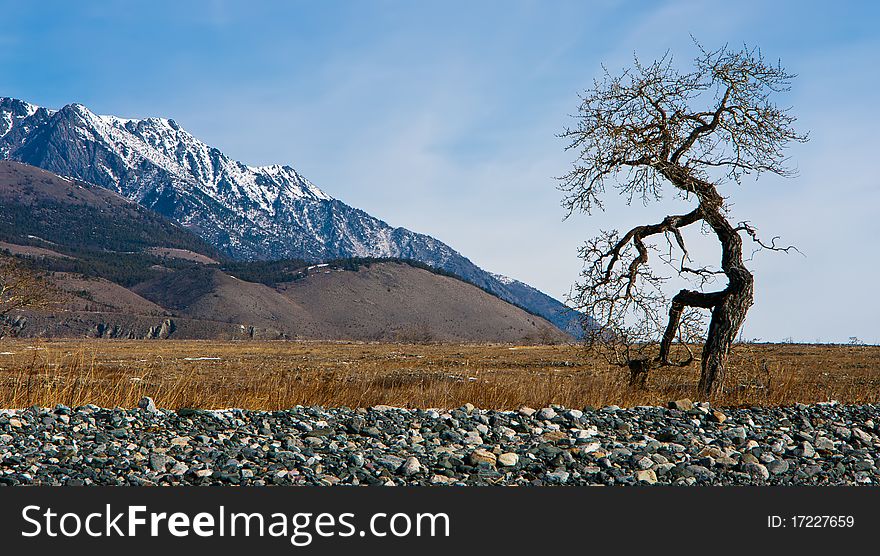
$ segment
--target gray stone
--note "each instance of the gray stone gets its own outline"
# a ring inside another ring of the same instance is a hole
[[[852,428],[852,436],[859,440],[861,442],[866,445],[872,444],[873,440],[870,434],[867,433],[858,428]]]
[[[409,457],[401,466],[400,470],[405,476],[409,477],[418,474],[423,469],[418,459],[414,457]]]
[[[853,463],[852,468],[856,471],[868,471],[874,469],[874,462],[871,460],[860,460]]]
[[[639,456],[635,458],[635,462],[636,466],[640,469],[647,469],[653,466],[655,462],[649,457],[645,456]]]
[[[550,420],[556,417],[557,415],[556,411],[552,408],[546,406],[537,412],[537,418],[543,420]]]
[[[827,453],[834,452],[834,441],[827,437],[821,436],[816,438],[815,443],[815,449],[820,452]]]
[[[189,469],[189,468],[185,463],[181,462],[176,462],[170,471],[174,475],[182,475],[186,473]]]
[[[377,458],[377,463],[383,467],[392,471],[396,471],[398,469],[404,464],[405,460],[401,457],[390,455],[385,455],[378,459]]]
[[[765,467],[771,474],[776,475],[781,475],[789,471],[789,464],[786,460],[782,459],[776,459],[767,463],[766,463]]]
[[[705,482],[715,480],[716,474],[707,468],[703,466],[699,465],[690,465],[686,467],[690,473],[696,478],[700,480]]]
[[[341,408],[301,407],[269,412],[234,410],[148,413],[142,409],[104,409],[96,406],[0,410],[0,484],[141,485],[297,485],[466,484],[470,485],[589,484],[765,484],[880,484],[880,457],[874,447],[880,406],[808,405],[800,410],[788,407],[729,410],[726,423],[712,424],[711,408],[703,403],[684,414],[664,408],[644,407],[586,410],[582,415],[558,406],[547,408],[564,417],[539,420],[518,412],[458,408],[447,413],[391,408],[379,411]]]
[[[570,474],[568,471],[562,470],[556,470],[545,475],[546,481],[551,484],[564,484],[569,481]]]
[[[150,468],[154,471],[158,473],[165,471],[165,466],[167,461],[167,457],[162,454],[154,453],[149,456],[149,462]]]
[[[770,474],[767,467],[759,463],[747,463],[743,465],[743,469],[748,475],[754,479],[758,480],[765,481],[770,478]]]
[[[148,397],[142,397],[138,403],[138,408],[145,411],[152,413],[158,413],[158,410],[152,398]]]
[[[806,458],[812,458],[816,455],[816,451],[810,442],[804,441],[801,446],[800,451],[801,455]]]
[[[662,463],[664,464],[659,464],[654,467],[652,471],[655,471],[655,476],[659,477],[663,477],[668,474],[670,470],[675,469],[676,465],[672,463]]]

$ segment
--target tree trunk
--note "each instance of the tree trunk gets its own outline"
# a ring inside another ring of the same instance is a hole
[[[672,343],[678,330],[682,314],[686,306],[714,309],[727,294],[727,290],[717,292],[705,293],[683,289],[677,295],[673,297],[670,309],[668,324],[661,340],[658,361],[665,366],[669,364],[669,355]]]
[[[673,165],[662,165],[658,170],[682,191],[695,193],[699,201],[700,216],[713,230],[721,244],[722,253],[721,268],[728,279],[728,285],[724,290],[710,294],[700,294],[683,290],[674,298],[670,316],[670,325],[665,336],[670,336],[673,318],[677,323],[684,305],[713,309],[705,346],[702,353],[701,376],[698,389],[701,395],[707,397],[722,391],[728,355],[738,333],[753,302],[754,286],[754,277],[744,265],[742,253],[742,240],[738,230],[732,226],[725,216],[724,200],[712,183],[693,177],[686,169]],[[665,351],[661,345],[661,355],[668,353],[668,344],[671,338],[664,337]]]
[[[728,279],[728,285],[713,308],[706,342],[703,350],[699,388],[700,394],[707,397],[723,390],[727,358],[731,347],[753,302],[754,278],[744,264],[742,254],[742,239],[738,231],[727,220],[722,209],[723,199],[712,185],[703,182],[697,192],[705,221],[710,225],[721,243],[722,251],[721,267]]]
[[[723,391],[727,358],[731,347],[745,319],[747,312],[753,301],[753,281],[750,273],[748,276],[749,280],[736,288],[728,288],[727,292],[723,299],[714,307],[706,341],[702,352],[701,375],[698,389],[701,395],[707,397]]]

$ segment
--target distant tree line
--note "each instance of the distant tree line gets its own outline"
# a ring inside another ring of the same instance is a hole
[[[125,287],[130,287],[142,282],[156,278],[168,272],[166,269],[176,270],[197,267],[200,263],[177,259],[164,258],[146,253],[126,253],[78,250],[64,250],[72,258],[16,256],[19,265],[37,273],[60,272],[78,274],[88,279],[104,279]],[[4,250],[0,253],[11,255],[10,251]]]
[[[44,200],[39,200],[18,209],[14,204],[6,204],[0,212],[0,238],[17,244],[46,247],[46,242],[53,244],[51,248],[64,252],[63,248],[95,251],[138,252],[150,247],[159,246],[189,250],[215,258],[220,258],[217,250],[190,232],[171,223],[162,217],[136,206],[126,207],[128,213],[136,212],[136,216],[129,214],[122,217],[118,208],[104,210],[96,206],[64,203]]]
[[[228,262],[220,265],[220,269],[234,275],[243,280],[260,283],[273,287],[281,283],[297,281],[307,277],[311,272],[322,271],[327,269],[358,272],[361,267],[368,268],[373,264],[386,263],[403,264],[439,275],[450,277],[464,282],[468,282],[456,274],[413,259],[385,257],[355,257],[326,260],[317,262],[298,259],[289,259],[274,261],[244,261]]]

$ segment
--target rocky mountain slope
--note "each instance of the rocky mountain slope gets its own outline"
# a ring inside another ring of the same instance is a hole
[[[392,257],[419,261],[455,274],[487,291],[550,320],[558,327],[576,335],[580,327],[579,316],[553,298],[525,284],[484,271],[449,246],[429,236],[395,227],[329,196],[289,166],[247,166],[196,139],[173,120],[159,118],[131,119],[96,115],[80,104],[71,104],[54,111],[11,98],[0,98],[0,158],[13,159],[108,188],[184,226],[216,248],[223,255],[241,260],[293,258],[314,261],[352,257]]]
[[[26,261],[58,290],[60,302],[48,313],[30,313],[12,323],[17,334],[28,336],[79,336],[121,338],[190,338],[333,339],[419,341],[559,342],[570,339],[552,324],[462,280],[403,262],[350,262],[315,266],[295,259],[278,265],[259,262],[223,264],[213,248],[186,230],[111,191],[16,162],[0,161],[0,251]]]

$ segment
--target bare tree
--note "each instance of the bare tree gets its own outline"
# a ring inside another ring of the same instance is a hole
[[[0,339],[8,333],[9,317],[13,314],[26,309],[38,309],[45,308],[53,304],[56,291],[34,273],[18,264],[11,257],[0,257]]]
[[[743,260],[743,233],[759,249],[790,250],[776,245],[777,238],[766,244],[748,222],[731,224],[725,197],[719,193],[719,187],[730,182],[741,183],[743,176],[765,172],[789,177],[783,150],[788,144],[807,140],[793,129],[795,118],[772,101],[773,94],[788,90],[793,77],[778,64],[769,63],[757,49],[705,51],[702,47],[691,71],[683,73],[674,68],[670,54],[646,66],[636,59],[633,67],[615,76],[608,72],[583,94],[576,125],[562,134],[577,157],[570,172],[560,180],[568,215],[603,208],[602,198],[608,184],[629,202],[661,200],[663,185],[670,184],[677,197],[697,206],[653,224],[638,226],[625,233],[610,230],[587,242],[579,254],[586,264],[574,296],[579,307],[596,320],[589,339],[609,347],[613,361],[629,367],[638,383],[652,367],[689,364],[693,359],[688,346],[706,334],[701,361],[700,394],[708,396],[722,388],[728,353],[753,301],[754,279]],[[716,235],[721,247],[720,267],[698,266],[691,261],[681,229],[699,223],[703,232]],[[668,299],[662,288],[668,278],[648,266],[651,251],[693,285]],[[714,291],[705,291],[716,277],[726,277],[726,288]],[[703,315],[707,309],[712,315],[705,333]],[[673,343],[682,354],[673,358]]]

